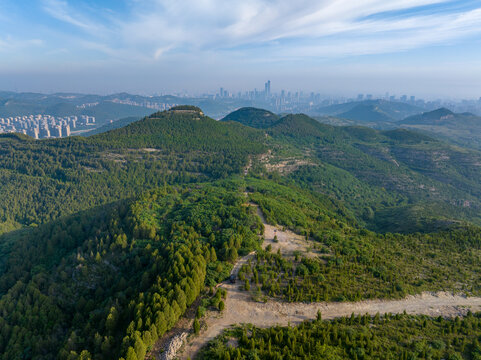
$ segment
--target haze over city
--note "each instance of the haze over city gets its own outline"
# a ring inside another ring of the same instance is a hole
[[[250,90],[262,84],[265,78],[272,80],[274,93],[285,89],[311,91],[334,95],[355,96],[360,93],[411,95],[428,98],[478,98],[481,94],[481,71],[478,60],[481,54],[481,6],[479,1],[406,0],[327,1],[304,0],[299,2],[256,0],[227,2],[216,0],[172,2],[163,0],[135,1],[65,1],[55,0],[27,1],[4,0],[0,5],[0,90],[48,92],[76,92],[104,94],[124,91],[143,94],[187,93],[191,94],[216,93],[221,86],[234,92]]]

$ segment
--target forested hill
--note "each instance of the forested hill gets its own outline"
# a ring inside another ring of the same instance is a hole
[[[256,128],[266,128],[272,125],[279,120],[279,116],[271,112],[266,110],[249,107],[245,107],[237,110],[229,114],[221,120],[224,121],[235,121],[243,124],[249,126]]]
[[[205,285],[213,286],[228,276],[232,260],[258,247],[258,234],[262,225],[252,209],[244,206],[245,198],[233,187],[200,185],[188,188],[164,188],[146,193],[135,201],[121,203],[95,209],[59,220],[27,232],[13,233],[0,237],[1,250],[0,257],[0,359],[8,360],[13,359],[114,359],[143,360],[147,347],[172,326],[197,297]]]
[[[86,138],[78,137],[50,140],[35,141],[29,137],[17,135],[0,135],[0,233],[25,225],[34,225],[50,221],[75,212],[133,196],[147,189],[167,184],[196,182],[219,178],[242,172],[248,161],[249,156],[266,152],[263,142],[264,135],[256,130],[234,123],[217,122],[196,112],[169,111],[155,114],[122,128]]]
[[[418,132],[402,129],[383,131],[362,127],[339,127],[322,124],[303,114],[285,116],[264,130],[270,137],[272,153],[262,161],[269,172],[278,172],[282,176],[318,192],[331,195],[342,201],[359,219],[374,230],[398,232],[422,231],[443,228],[460,220],[469,220],[481,225],[481,152],[453,146]]]
[[[156,148],[164,150],[186,152],[184,151],[231,152],[258,152],[263,149],[262,134],[250,128],[246,128],[236,123],[228,124],[216,121],[196,111],[174,109],[169,111],[156,113],[139,121],[130,124],[122,128],[103,133],[89,138],[93,143],[109,147],[124,148]]]

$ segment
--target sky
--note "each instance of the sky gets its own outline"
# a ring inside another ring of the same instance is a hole
[[[265,80],[271,79],[273,92],[283,89],[311,91],[336,95],[403,93],[425,97],[476,98],[481,97],[481,1],[415,0],[120,0],[0,0],[0,90],[54,92],[110,93],[124,91],[142,94],[185,92],[193,93],[214,92],[221,86],[234,92],[263,87]]]

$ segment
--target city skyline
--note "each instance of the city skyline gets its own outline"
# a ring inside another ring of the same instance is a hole
[[[62,1],[58,0],[22,1],[4,0],[0,6],[0,83],[5,90],[46,92],[114,93],[123,91],[143,94],[185,92],[196,93],[213,92],[222,87],[236,91],[255,87],[259,78],[268,78],[277,85],[271,91],[290,88],[327,94],[353,96],[358,93],[382,94],[386,92],[436,98],[479,98],[481,94],[481,70],[477,61],[481,53],[481,6],[478,1],[440,0],[395,0],[391,1],[367,0],[357,3],[342,0],[322,1],[303,0],[302,4],[276,0],[233,1],[227,5],[219,0],[168,2],[164,0],[125,1]]]

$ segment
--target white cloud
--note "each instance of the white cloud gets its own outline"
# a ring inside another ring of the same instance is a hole
[[[479,9],[455,14],[443,13],[431,16],[417,15],[400,18],[384,18],[365,20],[365,18],[376,14],[410,9],[421,6],[446,3],[446,0],[365,0],[361,1],[343,0],[332,1],[320,0],[245,0],[241,1],[207,0],[196,1],[188,0],[173,2],[169,0],[154,0],[134,3],[131,21],[118,25],[122,42],[139,50],[152,47],[153,53],[158,54],[157,49],[187,48],[193,51],[227,49],[255,46],[281,41],[286,53],[304,48],[296,45],[295,40],[308,41],[319,49],[312,55],[324,56],[390,52],[397,50],[389,42],[401,42],[400,50],[435,44],[448,39],[454,39],[481,31]],[[364,36],[361,42],[363,46],[351,46],[355,37]],[[332,49],[333,45],[327,37],[338,36],[337,47]],[[292,40],[287,45],[286,40]]]
[[[408,16],[383,16],[383,14],[412,9],[428,5],[443,5],[450,0],[295,0],[181,0],[177,1],[165,0],[130,1],[130,11],[128,15],[120,14],[117,19],[110,10],[97,14],[75,7],[76,3],[59,0],[43,0],[44,8],[49,15],[88,33],[89,39],[80,38],[79,43],[88,48],[119,59],[156,60],[163,58],[174,50],[196,54],[221,51],[224,56],[230,51],[256,57],[255,49],[263,48],[262,54],[271,51],[271,55],[281,59],[295,56],[330,57],[384,53],[409,50],[414,48],[439,44],[475,34],[481,33],[481,8],[454,13],[444,11],[432,15],[418,14],[414,11]]]

